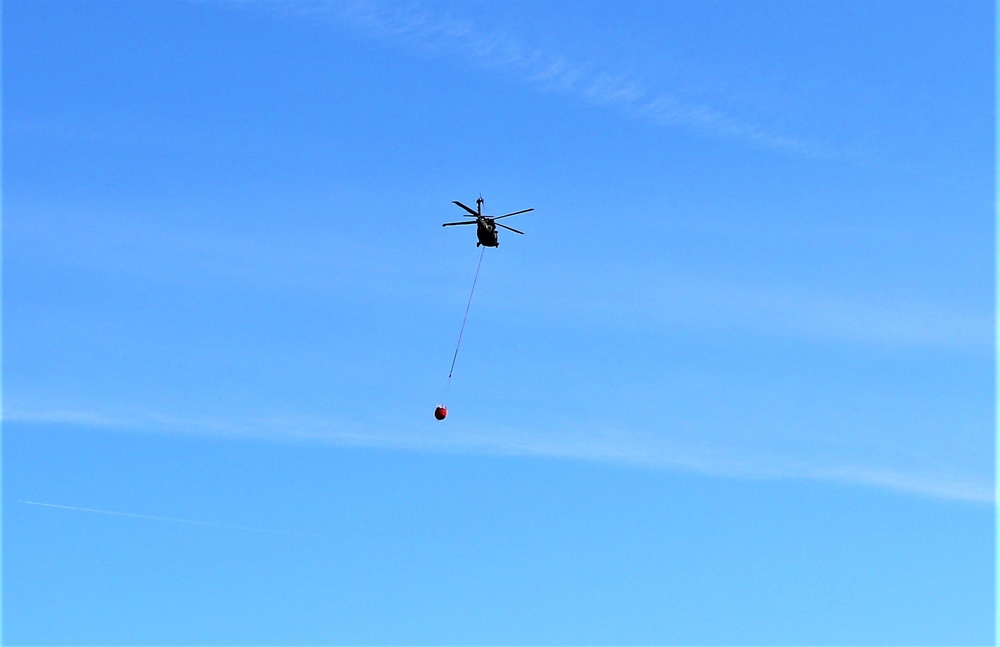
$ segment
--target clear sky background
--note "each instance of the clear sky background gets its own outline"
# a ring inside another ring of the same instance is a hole
[[[3,10],[3,637],[9,644],[992,644],[994,625],[993,275],[994,9],[990,2],[323,3],[6,1]],[[479,254],[473,228],[440,228],[481,193],[491,214],[533,207],[486,254],[452,383],[446,379]],[[431,415],[442,400],[451,412],[443,423]]]

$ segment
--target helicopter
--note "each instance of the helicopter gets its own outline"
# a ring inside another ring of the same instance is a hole
[[[499,247],[497,227],[501,227],[522,235],[525,233],[501,223],[496,223],[497,220],[533,211],[533,208],[518,211],[495,217],[483,215],[482,211],[483,199],[481,195],[477,200],[477,207],[475,211],[459,201],[452,202],[469,213],[464,217],[472,217],[476,220],[445,223],[441,226],[471,225],[476,223],[478,241],[475,246]]]

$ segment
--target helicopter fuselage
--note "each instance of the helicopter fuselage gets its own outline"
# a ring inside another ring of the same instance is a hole
[[[498,236],[497,229],[492,218],[487,218],[481,216],[477,218],[477,235],[478,241],[477,246],[482,245],[488,247],[498,247]]]

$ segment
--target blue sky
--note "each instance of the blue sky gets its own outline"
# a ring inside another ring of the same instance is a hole
[[[3,631],[10,644],[988,644],[994,633],[994,7],[986,2],[327,3],[323,2],[13,2],[3,10]],[[472,228],[441,229],[481,193],[491,214],[532,207],[484,258],[453,381],[446,378],[479,253]],[[442,400],[450,409],[446,422],[431,415]]]

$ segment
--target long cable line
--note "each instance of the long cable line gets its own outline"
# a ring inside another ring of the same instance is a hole
[[[448,376],[449,384],[452,376],[457,357],[461,343],[468,315],[475,289],[485,250],[485,246],[483,246],[473,282],[459,335]]]

